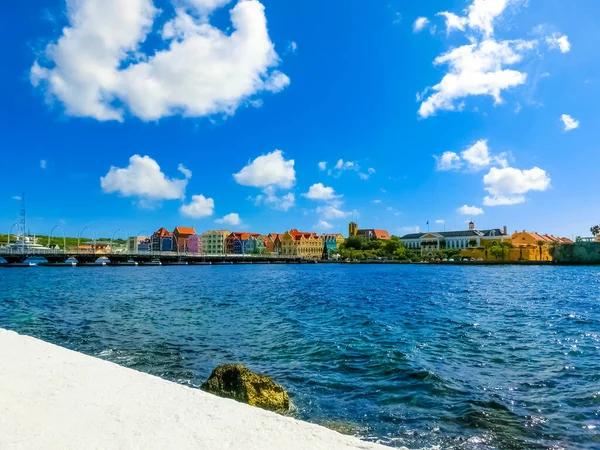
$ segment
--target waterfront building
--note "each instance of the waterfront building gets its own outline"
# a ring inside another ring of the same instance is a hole
[[[458,250],[488,246],[494,241],[499,243],[509,241],[511,237],[507,235],[506,227],[502,229],[476,230],[474,222],[470,222],[468,230],[460,231],[438,232],[416,233],[405,235],[400,239],[406,248],[419,251],[423,255],[438,252],[443,249],[454,249]]]
[[[134,236],[128,238],[126,252],[130,254],[135,254],[140,253],[147,252],[151,251],[152,245],[152,241],[151,237],[147,236]]]
[[[282,246],[283,234],[271,233],[267,236],[273,241],[273,253],[279,255],[277,254],[282,254]]]
[[[324,243],[325,248],[324,249],[325,253],[336,253],[341,245],[345,243],[345,237],[341,234],[323,234],[321,237]]]
[[[248,253],[261,254],[267,254],[267,245],[266,245],[268,238],[265,236],[260,234],[255,236],[251,235],[246,244],[246,249]]]
[[[153,234],[151,240],[151,248],[152,252],[171,252],[175,250],[173,234],[164,228],[161,228]]]
[[[173,232],[174,242],[176,247],[176,251],[184,253],[188,251],[188,241],[190,237],[196,234],[195,228],[187,227],[176,227]]]
[[[391,238],[390,234],[386,230],[374,229],[359,229],[357,222],[350,222],[349,227],[349,237],[354,237],[358,236],[362,237],[367,240],[390,240]]]
[[[552,253],[553,247],[558,244],[573,244],[572,240],[565,238],[561,238],[545,234],[540,234],[533,232],[522,231],[513,233],[508,240],[502,241],[510,244],[501,254],[491,251],[492,244],[488,242],[476,248],[472,248],[461,250],[461,257],[487,261],[499,260],[514,261],[552,261],[553,258]]]
[[[262,236],[264,237],[265,253],[267,254],[271,254],[275,253],[275,244],[273,239],[270,234],[266,236]]]
[[[226,254],[237,254],[237,255],[250,253],[254,248],[254,244],[253,240],[260,236],[258,233],[242,232],[233,232],[228,235],[225,242],[226,248]]]
[[[314,232],[300,232],[296,229],[293,229],[283,234],[281,249],[281,254],[285,256],[292,256],[312,258],[322,258],[325,245],[323,240]]]
[[[188,252],[194,254],[203,254],[203,239],[202,235],[195,234],[191,236],[190,236],[187,243],[188,248]]]
[[[204,254],[209,255],[221,255],[225,254],[226,250],[226,241],[227,237],[232,233],[227,230],[211,230],[202,234],[203,250]]]

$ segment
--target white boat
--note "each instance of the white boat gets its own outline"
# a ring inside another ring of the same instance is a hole
[[[37,239],[33,236],[22,235],[18,235],[15,242],[10,242],[5,245],[0,247],[0,253],[21,254],[41,254],[48,253],[58,250],[54,248],[47,247],[37,243]]]

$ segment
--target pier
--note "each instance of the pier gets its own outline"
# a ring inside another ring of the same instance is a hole
[[[0,252],[0,258],[4,259],[8,265],[22,264],[31,259],[42,261],[41,265],[52,266],[68,266],[67,261],[74,261],[79,266],[102,265],[95,263],[100,259],[104,261],[104,265],[117,266],[154,266],[163,265],[167,266],[180,265],[221,265],[244,264],[300,264],[315,263],[316,260],[292,256],[288,257],[279,255],[275,256],[263,255],[208,255],[186,254],[173,252],[153,253],[138,253],[134,254],[122,253],[104,254],[82,253],[65,253],[61,251],[31,252],[22,253],[14,252]]]

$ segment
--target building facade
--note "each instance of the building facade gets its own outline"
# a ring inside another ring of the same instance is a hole
[[[359,229],[358,224],[354,222],[350,222],[348,230],[349,237],[354,237],[358,236],[362,237],[367,240],[390,240],[391,238],[390,234],[386,230],[376,229]]]
[[[283,234],[281,249],[281,255],[286,256],[290,256],[310,258],[320,259],[322,258],[325,245],[322,239],[315,232],[300,232],[296,229],[293,229]]]
[[[176,251],[183,253],[186,253],[188,250],[188,241],[191,236],[196,235],[196,231],[192,228],[188,227],[176,227],[173,233],[174,240]]]
[[[323,234],[321,237],[324,243],[324,253],[336,253],[339,249],[342,244],[345,243],[345,239],[343,235],[339,234]]]
[[[159,253],[162,252],[171,252],[175,250],[174,243],[173,234],[164,228],[161,228],[153,234],[151,238],[151,251]]]
[[[277,255],[282,254],[282,248],[283,234],[271,233],[267,236],[273,241],[273,249],[272,253],[276,254]]]
[[[232,233],[227,230],[212,230],[202,234],[203,250],[204,254],[209,255],[224,255],[226,251],[226,241],[227,237]]]
[[[511,238],[507,234],[505,226],[504,229],[476,230],[473,222],[470,222],[468,230],[460,231],[439,232],[417,233],[406,235],[401,238],[402,243],[409,249],[419,252],[423,255],[438,252],[444,249],[452,249],[456,250],[471,249],[488,246],[495,241],[499,243],[510,241]]]
[[[141,253],[150,252],[152,248],[152,238],[148,236],[134,236],[128,238],[126,252],[130,254],[134,254]]]
[[[200,255],[203,254],[203,240],[202,235],[195,234],[195,235],[190,236],[187,243],[189,253],[196,254]]]

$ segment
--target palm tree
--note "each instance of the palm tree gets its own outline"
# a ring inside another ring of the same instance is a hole
[[[590,231],[594,237],[599,234],[600,234],[600,225],[596,225],[592,227],[591,226]]]
[[[539,259],[541,262],[542,258],[542,251],[544,244],[545,246],[545,241],[541,240],[539,240],[536,242],[539,249],[539,253],[540,257]]]

